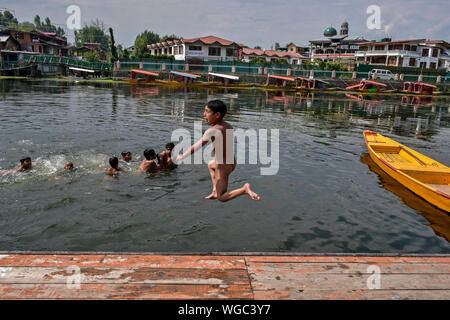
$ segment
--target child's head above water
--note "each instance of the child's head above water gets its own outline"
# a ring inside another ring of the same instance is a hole
[[[109,159],[109,163],[112,168],[117,169],[118,167],[119,161],[117,157],[113,157]]]
[[[132,160],[132,156],[131,152],[127,151],[125,151],[121,153],[122,157],[123,160],[126,161],[130,161]]]
[[[72,170],[74,167],[72,162],[67,162],[64,167],[65,170]]]
[[[171,151],[175,147],[174,143],[170,142],[166,144],[165,147],[167,149]]]
[[[144,154],[144,156],[147,160],[151,160],[155,158],[156,156],[156,154],[154,150],[149,148],[145,150],[143,154]]]
[[[27,169],[31,168],[32,164],[31,158],[29,157],[25,157],[27,158],[20,159],[20,164],[21,162],[22,167]]]

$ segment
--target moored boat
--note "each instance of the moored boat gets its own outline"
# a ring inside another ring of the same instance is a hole
[[[450,213],[450,168],[407,147],[391,139],[372,131],[364,131],[364,137],[370,156],[375,163],[388,174],[404,186],[419,196],[440,209]]]

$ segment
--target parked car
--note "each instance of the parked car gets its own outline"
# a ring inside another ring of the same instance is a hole
[[[385,80],[394,80],[395,78],[394,74],[389,70],[381,69],[372,69],[369,73],[369,79],[374,79],[374,75],[376,74],[376,79]]]

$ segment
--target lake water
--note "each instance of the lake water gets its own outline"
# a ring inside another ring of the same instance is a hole
[[[367,101],[344,95],[296,95],[279,92],[199,90],[116,84],[95,84],[48,81],[0,80],[0,172],[18,167],[20,158],[30,155],[35,166],[31,172],[17,173],[0,178],[0,250],[154,252],[219,252],[396,253],[450,253],[450,216],[420,199],[379,170],[369,158],[362,134],[364,130],[373,130],[390,137],[446,165],[450,165],[450,100],[412,101],[398,97],[369,97]],[[239,164],[230,177],[230,190],[249,182],[262,199],[258,203],[244,196],[226,203],[204,199],[211,191],[211,182],[206,165],[181,165],[176,170],[149,175],[134,173],[145,148],[151,147],[160,152],[170,140],[173,130],[183,128],[193,133],[195,120],[201,120],[205,103],[212,99],[222,99],[230,107],[226,119],[237,129],[279,129],[279,169],[277,175],[260,175],[261,164]],[[118,155],[125,150],[132,151],[134,159],[117,178],[105,176],[109,156]],[[73,173],[62,172],[65,161],[73,161],[77,170]]]

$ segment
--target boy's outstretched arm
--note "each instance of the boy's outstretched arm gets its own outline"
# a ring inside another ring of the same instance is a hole
[[[204,145],[208,143],[211,138],[213,130],[210,128],[206,130],[201,139],[200,139],[190,147],[188,151],[187,151],[183,154],[179,154],[176,159],[175,161],[178,162],[190,155],[194,153],[199,149],[203,147]]]

